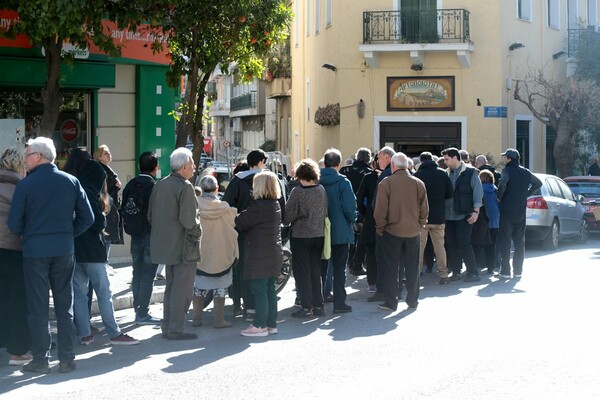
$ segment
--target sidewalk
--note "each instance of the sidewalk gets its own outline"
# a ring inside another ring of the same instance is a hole
[[[131,264],[113,264],[112,266],[115,272],[114,276],[109,275],[110,286],[113,298],[113,306],[115,311],[121,310],[133,307],[133,296],[131,290],[132,268]],[[150,303],[151,304],[164,302],[163,301],[166,280],[154,280],[154,287]],[[99,314],[98,305],[94,294],[92,305],[92,315]],[[50,318],[55,319],[53,303],[51,297],[50,306]],[[163,269],[163,275],[167,272]]]

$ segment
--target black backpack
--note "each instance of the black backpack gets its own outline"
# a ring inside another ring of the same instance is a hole
[[[120,210],[122,217],[125,232],[132,236],[140,236],[149,232],[149,223],[147,219],[147,206],[145,198],[145,193],[149,185],[144,185],[134,179],[128,183],[125,189]]]

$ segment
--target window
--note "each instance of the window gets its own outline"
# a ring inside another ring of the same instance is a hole
[[[556,140],[556,132],[551,126],[545,125],[546,139],[545,138],[546,145],[546,174],[556,174],[556,165],[555,160],[553,154],[554,144]]]
[[[326,27],[332,25],[332,0],[326,0],[326,19],[325,21]]]
[[[532,7],[531,0],[517,0],[517,18],[522,20],[531,21],[532,19],[531,11]]]
[[[587,0],[587,5],[588,25],[590,26],[594,26],[598,25],[598,0]]]
[[[306,121],[310,121],[310,82],[308,79],[306,82]]]
[[[560,0],[547,0],[547,26],[556,29],[560,29]]]
[[[579,27],[578,24],[578,17],[579,19],[578,10],[578,1],[576,0],[567,0],[568,23],[567,28],[570,29],[576,29]]]
[[[315,35],[319,33],[320,25],[320,8],[321,10],[320,4],[320,0],[315,0],[315,23],[314,21],[315,27]]]
[[[530,127],[532,121],[526,120],[516,120],[516,146],[521,156],[521,163],[525,168],[530,168],[530,159],[529,155],[530,151]]]
[[[305,11],[306,19],[306,36],[309,36],[310,34],[310,1],[307,0],[306,3],[306,13]]]

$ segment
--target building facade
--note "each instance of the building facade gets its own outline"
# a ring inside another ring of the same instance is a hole
[[[598,0],[499,0],[482,2],[475,0],[374,0],[367,3],[332,0],[293,1],[294,19],[291,30],[293,74],[291,154],[296,161],[307,156],[318,160],[328,147],[338,147],[347,158],[361,145],[376,150],[388,145],[411,156],[418,156],[423,150],[439,154],[443,148],[454,146],[479,154],[489,154],[497,163],[501,151],[507,147],[516,147],[522,154],[523,164],[538,172],[554,173],[552,156],[553,132],[534,118],[527,108],[513,99],[515,83],[541,70],[548,79],[564,80],[573,70],[573,59],[569,47],[569,34],[583,27],[598,25]],[[319,119],[319,113],[336,111],[327,105],[339,105],[339,122]]]

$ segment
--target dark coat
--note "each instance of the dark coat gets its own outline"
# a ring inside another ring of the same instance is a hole
[[[522,167],[516,160],[511,160],[505,167],[502,172],[502,176],[497,194],[500,205],[500,215],[502,216],[504,213],[525,216],[526,210],[527,198],[541,187],[542,183],[537,177],[526,168]]]
[[[428,224],[445,224],[445,201],[453,196],[453,187],[450,179],[444,170],[438,167],[437,163],[433,161],[426,161],[421,163],[418,170],[413,176],[424,182],[426,188],[429,208]]]
[[[236,229],[245,233],[244,238],[244,279],[264,279],[276,277],[281,269],[282,259],[282,248],[280,227],[281,221],[281,210],[278,200],[260,199],[252,203],[235,218]]]
[[[340,174],[334,168],[322,168],[321,173],[320,182],[326,190],[328,201],[328,216],[331,222],[331,244],[333,245],[354,243],[354,233],[351,224],[357,221],[356,198],[350,183],[347,178]]]
[[[588,170],[588,175],[593,176],[600,176],[600,166],[596,163],[595,163],[591,165]]]
[[[373,243],[376,241],[375,234],[375,221],[373,215],[373,206],[378,184],[378,175],[376,171],[373,171],[364,177],[356,196],[357,200],[357,207],[359,212],[363,217],[363,229],[359,237],[359,241],[362,243]]]
[[[257,173],[261,171],[257,169],[254,169],[240,172],[234,176],[227,187],[223,196],[222,201],[226,201],[231,206],[237,208],[238,213],[243,211],[254,201],[252,195],[252,187],[254,176]],[[285,198],[282,196],[279,200],[282,217],[285,210]]]
[[[372,171],[368,164],[361,161],[355,161],[352,165],[340,169],[340,174],[345,175],[351,183],[353,191],[356,194],[364,177]]]
[[[501,174],[496,171],[495,168],[488,164],[486,164],[479,167],[479,171],[486,170],[490,171],[493,174],[494,178],[494,183],[497,187],[499,184],[499,182],[501,178]]]
[[[106,219],[101,209],[100,194],[106,175],[100,163],[91,159],[86,161],[80,170],[77,176],[88,198],[94,217],[94,223],[84,232],[79,236],[75,238],[75,261],[79,263],[103,263],[107,262],[107,256],[104,233],[103,234],[106,224]]]
[[[106,217],[107,227],[106,225],[107,241],[108,241],[114,244],[124,244],[123,237],[123,226],[119,211],[121,205],[121,201],[119,195],[120,188],[116,186],[116,184],[118,177],[112,168],[106,164],[100,163],[106,174],[107,191],[111,199],[111,208],[109,213]]]

